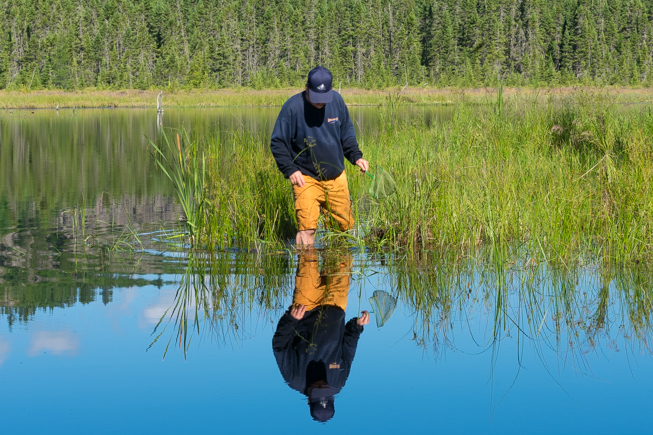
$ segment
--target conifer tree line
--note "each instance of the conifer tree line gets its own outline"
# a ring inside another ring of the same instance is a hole
[[[499,81],[508,85],[624,84],[631,85],[653,85],[653,0],[0,0],[0,88],[15,89],[146,88],[161,87],[210,88],[246,86],[260,88],[303,85],[308,70],[319,63],[333,70],[336,86],[375,88],[393,85],[475,86],[494,85]]]

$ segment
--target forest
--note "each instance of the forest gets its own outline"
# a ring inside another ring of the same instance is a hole
[[[621,85],[646,86],[653,84],[651,69],[653,61],[653,0],[0,0],[0,89],[28,90],[43,89],[175,89],[245,87],[264,89],[301,85],[310,67],[320,64],[332,69],[336,86],[373,89],[399,85],[472,87],[502,84],[513,86]]]

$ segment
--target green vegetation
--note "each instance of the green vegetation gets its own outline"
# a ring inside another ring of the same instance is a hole
[[[478,106],[461,99],[455,102],[453,119],[427,126],[420,120],[396,120],[392,102],[381,108],[383,123],[378,131],[359,135],[360,146],[372,164],[377,163],[394,175],[398,193],[378,203],[366,193],[370,180],[348,166],[351,191],[357,223],[354,233],[346,236],[349,242],[373,251],[388,250],[414,256],[429,250],[455,260],[490,245],[500,261],[529,258],[532,263],[587,264],[602,258],[610,262],[649,261],[653,253],[650,232],[653,221],[651,197],[653,113],[645,106],[626,107],[610,103],[603,94],[582,93],[550,100],[545,104],[525,99],[499,100],[492,106]],[[209,132],[197,132],[181,144],[181,159],[190,159],[196,146],[206,155],[206,183],[203,192],[204,225],[195,230],[195,245],[209,250],[230,248],[259,249],[284,247],[296,227],[289,183],[279,174],[268,150],[268,139],[263,133],[242,133],[227,141],[212,138]],[[323,230],[323,243],[343,236]],[[179,167],[193,166],[186,162]]]
[[[293,259],[287,252],[259,257],[241,253],[234,255],[227,253],[207,253],[189,252],[187,266],[176,291],[174,302],[162,316],[152,332],[153,338],[150,349],[161,339],[165,342],[164,359],[168,352],[171,344],[183,350],[185,357],[194,337],[208,332],[222,341],[230,338],[243,339],[251,312],[257,309],[263,314],[270,315],[270,320],[274,321],[272,314],[284,309],[283,300],[288,296],[294,280],[292,275]]]
[[[309,68],[320,63],[332,69],[336,82],[349,87],[376,88],[397,85],[477,86],[494,85],[500,80],[512,86],[587,84],[651,85],[652,81],[653,47],[650,43],[653,0],[635,1],[610,0],[590,3],[573,0],[520,1],[498,0],[273,0],[197,0],[0,0],[0,89],[115,89],[252,87],[258,89],[302,85]]]
[[[556,349],[568,364],[581,372],[586,372],[590,366],[588,354],[605,347],[628,351],[634,354],[649,353],[653,300],[650,290],[651,270],[648,266],[613,267],[606,264],[599,267],[553,267],[541,264],[537,265],[527,259],[514,263],[493,265],[484,262],[494,254],[486,251],[473,259],[454,262],[437,257],[426,255],[418,261],[404,262],[388,261],[386,284],[402,302],[415,313],[413,339],[419,345],[432,348],[436,354],[441,354],[448,348],[456,349],[455,337],[457,333],[470,334],[481,349],[491,349],[496,358],[502,341],[508,338],[516,339],[518,347],[517,354],[531,345],[541,356],[545,348]]]
[[[458,351],[455,340],[457,333],[470,334],[481,350],[491,350],[496,357],[504,340],[511,338],[518,343],[517,355],[530,346],[542,356],[547,347],[567,356],[564,363],[585,374],[591,365],[587,354],[607,347],[618,348],[634,354],[649,353],[653,299],[649,290],[653,276],[649,267],[552,267],[527,260],[509,264],[491,264],[486,261],[493,256],[491,248],[478,251],[476,257],[452,261],[433,254],[424,254],[419,259],[383,254],[375,254],[359,257],[354,266],[349,301],[354,312],[365,306],[370,288],[383,289],[393,294],[414,318],[412,338],[418,346],[432,349],[437,357],[450,348]],[[240,342],[262,323],[276,323],[286,309],[292,292],[297,263],[289,251],[260,255],[241,252],[191,252],[173,302],[154,329],[151,347],[164,355],[178,347],[186,357],[194,340],[205,338],[222,342]],[[352,255],[350,250],[332,246],[318,252],[317,260],[322,267]]]
[[[47,91],[20,92],[16,91],[0,91],[0,109],[111,108],[155,108],[158,91],[107,91],[86,90],[77,92]],[[436,89],[425,87],[396,87],[385,90],[342,89],[342,93],[348,106],[388,106],[388,93],[402,96],[393,103],[398,107],[408,105],[450,105],[454,101],[464,98],[470,103],[485,104],[496,101],[497,88],[461,89],[456,88]],[[289,97],[299,92],[301,87],[274,90],[225,89],[217,91],[176,91],[164,93],[164,108],[255,107],[281,106]],[[559,96],[572,94],[582,90],[587,92],[598,91],[610,95],[611,101],[622,103],[640,103],[653,101],[653,90],[646,88],[603,87],[599,88],[557,88],[543,89],[509,88],[503,87],[503,96],[507,99],[519,99],[528,98],[545,102],[552,96]]]
[[[510,104],[500,101],[492,110],[458,103],[453,120],[426,129],[419,124],[390,128],[365,142],[368,159],[392,171],[400,189],[398,195],[360,212],[364,221],[369,222],[368,239],[394,246],[400,245],[413,252],[429,249],[464,252],[482,245],[518,249],[535,261],[586,262],[598,257],[621,262],[648,258],[652,255],[650,233],[652,208],[650,178],[653,174],[650,157],[653,113],[646,107],[626,108],[611,104],[601,96],[581,93],[573,97],[550,101],[547,105],[532,104],[527,100]]]

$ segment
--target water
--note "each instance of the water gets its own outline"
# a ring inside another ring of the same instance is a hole
[[[429,259],[411,268],[397,260],[351,252],[320,251],[308,259],[290,251],[260,255],[231,252],[208,255],[188,254],[180,243],[166,238],[180,229],[180,211],[168,181],[156,170],[145,137],[156,138],[160,130],[151,110],[117,110],[0,112],[0,374],[3,429],[9,432],[175,433],[208,430],[225,432],[309,430],[327,432],[393,433],[407,431],[457,433],[648,433],[648,399],[653,391],[653,367],[649,345],[651,316],[650,273],[647,269],[608,270],[591,266],[571,271],[521,264],[499,266],[473,261],[445,265]],[[311,376],[326,370],[333,385],[341,381],[334,401],[335,415],[325,424],[313,421],[306,396],[283,381],[306,375],[298,354],[273,352],[273,336],[294,296],[324,285],[344,309],[344,322],[374,308],[369,299],[377,291],[385,291],[398,302],[380,329],[375,311],[359,337],[349,375],[340,311],[329,312],[320,334],[309,339],[316,353],[328,348],[325,367],[311,366]],[[209,128],[226,138],[237,128],[269,132],[278,108],[169,110],[163,115],[165,128]],[[363,141],[379,120],[374,108],[353,108],[352,113]],[[427,112],[426,116],[437,122],[449,114]],[[401,113],[410,120],[423,113]]]

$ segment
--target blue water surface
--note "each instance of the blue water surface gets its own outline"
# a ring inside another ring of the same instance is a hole
[[[168,333],[151,346],[154,327],[175,298],[176,285],[113,288],[113,300],[105,305],[102,301],[38,311],[28,323],[0,324],[0,366],[2,393],[0,401],[6,433],[183,433],[213,431],[224,433],[306,431],[352,433],[394,433],[407,431],[457,433],[649,433],[649,414],[653,368],[647,345],[623,339],[607,346],[601,343],[594,350],[580,356],[577,351],[564,352],[565,342],[557,350],[515,334],[491,345],[483,331],[491,320],[478,313],[464,321],[455,320],[447,333],[448,344],[415,341],[416,319],[407,304],[400,302],[388,323],[378,329],[373,319],[362,333],[349,379],[335,400],[335,416],[325,424],[311,420],[306,397],[285,385],[272,353],[271,338],[283,309],[271,313],[254,308],[243,311],[242,324],[237,331],[202,330],[194,338],[186,356],[174,340],[163,360]],[[346,319],[357,316],[358,308],[371,310],[368,297],[385,284],[384,275],[380,274],[360,281],[350,291]],[[166,276],[164,281],[175,282],[175,276]]]

